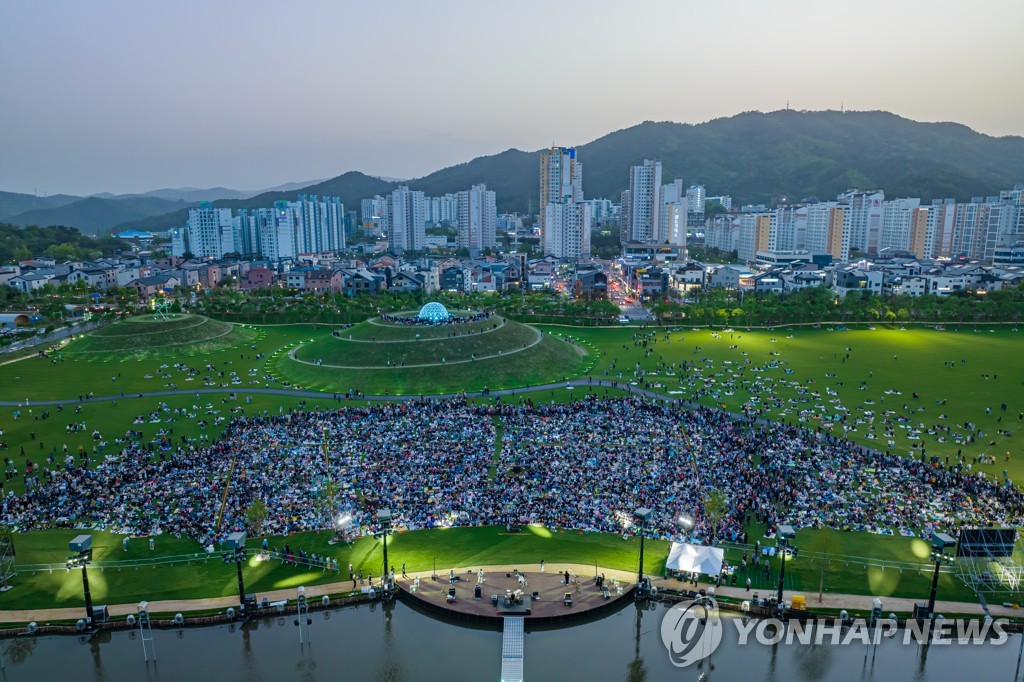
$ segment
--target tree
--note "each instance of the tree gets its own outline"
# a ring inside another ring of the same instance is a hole
[[[336,509],[336,502],[340,493],[340,488],[334,481],[325,481],[318,491],[314,504],[318,514],[324,521],[324,528],[333,528]]]
[[[823,596],[825,577],[835,563],[837,563],[840,555],[840,547],[834,532],[826,530],[817,531],[807,547],[811,565],[819,573],[819,603],[823,602]]]
[[[713,545],[717,538],[717,533],[719,526],[728,513],[728,500],[724,491],[716,488],[707,491],[704,497],[704,508],[705,514],[711,533],[711,542]]]
[[[268,514],[268,509],[266,503],[260,498],[256,498],[249,504],[244,513],[244,518],[247,526],[254,535],[259,535]]]

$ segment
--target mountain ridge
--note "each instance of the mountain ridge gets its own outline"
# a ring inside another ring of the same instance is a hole
[[[628,167],[647,158],[661,159],[665,184],[678,177],[686,184],[703,184],[710,195],[729,194],[736,203],[770,203],[785,196],[790,202],[810,197],[827,200],[850,188],[883,189],[889,197],[951,198],[962,200],[994,194],[1024,181],[1024,136],[989,136],[956,122],[918,122],[884,111],[798,111],[785,109],[766,113],[751,111],[696,124],[650,120],[612,132],[575,148],[583,167],[584,197],[616,200],[628,184]],[[527,207],[538,208],[540,150],[526,151],[513,148],[453,165],[404,183],[431,196],[454,192],[482,183],[496,191],[499,210],[526,211]],[[293,200],[300,194],[340,196],[347,209],[359,211],[358,200],[390,191],[399,184],[353,170],[301,188],[269,191],[245,198],[215,199],[214,206],[233,208],[268,207],[278,200]],[[185,223],[187,208],[181,207],[171,213],[131,216],[111,227],[159,230]],[[45,211],[29,214],[38,219],[60,214]],[[3,215],[3,196],[0,192],[0,219]]]

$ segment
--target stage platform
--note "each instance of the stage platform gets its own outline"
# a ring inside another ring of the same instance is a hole
[[[449,570],[438,571],[437,580],[421,574],[418,585],[414,590],[415,578],[397,579],[401,598],[426,610],[460,620],[497,624],[506,616],[523,616],[526,625],[558,622],[590,615],[620,605],[623,599],[632,599],[633,584],[620,581],[617,587],[610,576],[605,583],[608,593],[607,599],[596,585],[591,571],[589,575],[580,575],[578,592],[570,572],[570,585],[566,586],[564,572],[522,572],[526,585],[520,582],[518,575],[511,570],[489,570],[485,567],[480,600],[474,597],[478,579],[478,572],[465,569],[455,572],[459,580],[450,584]],[[508,601],[507,597],[519,590],[523,594],[518,603]],[[455,588],[455,600],[449,603],[448,596],[450,587]],[[572,604],[567,606],[564,601],[566,592],[571,594]]]

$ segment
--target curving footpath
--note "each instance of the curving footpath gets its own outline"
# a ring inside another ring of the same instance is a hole
[[[78,399],[77,398],[44,400],[0,401],[0,407],[50,406],[158,397],[170,397],[192,394],[203,395],[251,394],[322,399],[346,399],[343,393],[293,389],[255,388],[240,388],[206,388],[170,390],[120,394]],[[516,388],[491,390],[487,393],[480,391],[437,394],[397,395],[361,395],[353,399],[371,401],[409,401],[423,398],[444,399],[463,397],[478,397],[511,396],[563,388],[588,386],[614,388],[655,400],[661,400],[671,404],[697,405],[678,398],[669,397],[624,383],[599,379],[576,379]]]

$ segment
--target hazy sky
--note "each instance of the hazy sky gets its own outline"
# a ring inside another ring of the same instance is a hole
[[[169,186],[256,188],[355,171],[407,178],[511,147],[535,149],[551,144],[580,144],[648,119],[697,123],[749,110],[804,109],[885,109],[921,121],[953,120],[992,135],[1024,134],[1023,0],[862,0],[853,4],[824,0],[628,0],[466,2],[459,0],[324,1],[206,0],[6,0],[0,8],[0,190],[55,193],[138,192]]]

